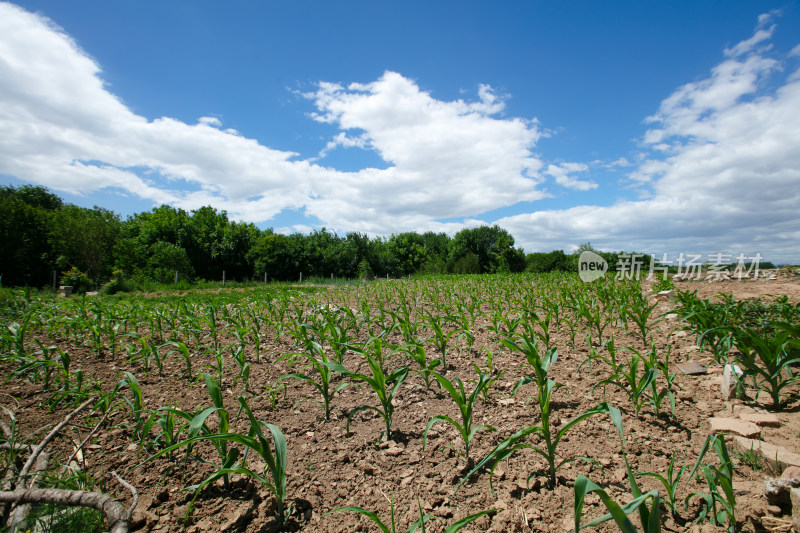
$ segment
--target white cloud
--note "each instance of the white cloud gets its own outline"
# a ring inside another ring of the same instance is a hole
[[[769,83],[782,66],[778,60],[765,56],[766,46],[752,52],[760,29],[753,37],[731,48],[742,52],[713,68],[707,79],[681,86],[662,103],[657,114],[647,121],[655,126],[645,134],[644,143],[657,149],[665,144],[671,149],[660,154],[655,150],[628,176],[635,182],[650,187],[651,198],[640,201],[620,201],[609,207],[588,206],[520,215],[497,220],[500,225],[509,229],[528,248],[546,251],[588,241],[609,250],[646,250],[654,253],[689,251],[709,252],[723,249],[750,254],[760,252],[777,261],[800,261],[800,221],[800,98],[800,81],[790,75],[775,89],[769,89]]]
[[[435,219],[475,215],[523,200],[534,200],[544,195],[537,188],[541,163],[531,152],[539,135],[534,121],[494,117],[504,109],[504,101],[487,85],[479,86],[477,101],[441,101],[420,90],[414,82],[390,71],[373,83],[342,85],[321,83],[311,98],[318,111],[314,119],[335,124],[341,129],[322,151],[320,157],[339,147],[375,150],[387,163],[388,168],[345,172],[296,159],[296,153],[271,149],[230,129],[221,130],[222,120],[204,115],[193,126],[168,117],[151,120],[135,114],[105,87],[100,66],[49,20],[7,3],[0,3],[0,136],[0,172],[58,190],[79,194],[112,186],[147,199],[191,209],[210,204],[246,221],[266,221],[285,209],[304,209],[331,228],[385,233],[436,226]]]
[[[221,127],[222,123],[218,118],[209,116],[199,117],[198,122],[204,124],[208,126],[217,128]]]
[[[595,182],[589,181],[582,181],[570,175],[570,174],[589,171],[589,165],[582,163],[563,163],[559,165],[549,164],[544,173],[554,178],[557,184],[567,188],[584,191],[595,189],[599,186]]]

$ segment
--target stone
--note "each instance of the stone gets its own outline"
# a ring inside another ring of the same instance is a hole
[[[800,489],[796,488],[792,488],[790,492],[791,501],[792,505],[792,522],[794,531],[800,531]]]
[[[781,475],[781,479],[796,479],[800,480],[800,467],[794,466],[790,466],[785,468]]]
[[[657,292],[656,298],[661,301],[674,301],[675,299],[675,295],[674,291],[670,290],[665,290],[667,291],[662,291],[658,293]]]
[[[687,375],[698,375],[707,373],[707,369],[704,367],[693,361],[692,361],[678,365],[679,370]]]
[[[384,452],[387,456],[398,456],[402,454],[404,450],[402,447],[398,446],[394,446],[394,447],[387,448]]]
[[[800,488],[800,479],[767,479],[764,485],[764,494],[768,502],[773,505],[788,505],[790,502],[790,491],[794,488]]]
[[[708,419],[713,433],[721,433],[732,434],[750,438],[759,436],[761,432],[761,428],[754,423],[735,418],[712,417]]]
[[[742,420],[754,423],[763,427],[779,427],[781,424],[780,420],[773,413],[740,413],[739,416]]]
[[[739,446],[745,450],[751,450],[760,452],[770,465],[776,466],[776,461],[781,463],[784,467],[791,466],[795,466],[800,467],[800,454],[791,452],[782,447],[771,444],[761,441],[738,436],[734,436],[734,440]]]
[[[723,367],[721,386],[721,392],[724,400],[730,400],[735,396],[739,378],[742,374],[742,371],[735,365],[727,364]]]

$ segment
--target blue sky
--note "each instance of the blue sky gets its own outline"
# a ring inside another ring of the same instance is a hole
[[[320,228],[383,235],[405,231],[444,231],[451,234],[466,226],[499,223],[528,251],[570,250],[587,240],[600,249],[663,253],[700,252],[759,253],[777,261],[800,262],[800,16],[797,2],[180,2],[88,2],[30,1],[0,7],[0,183],[41,183],[76,205],[101,205],[125,216],[166,203],[189,210],[210,204],[234,218],[287,232]]]

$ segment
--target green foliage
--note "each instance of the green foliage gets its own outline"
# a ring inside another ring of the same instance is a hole
[[[627,504],[621,506],[617,503],[601,488],[582,475],[577,477],[574,486],[575,500],[574,507],[575,533],[583,528],[596,526],[613,519],[619,528],[626,533],[635,533],[636,529],[627,515],[634,511],[638,511],[640,525],[643,531],[649,533],[656,533],[661,531],[660,515],[660,500],[657,489],[643,494],[628,461],[621,415],[620,411],[612,406],[607,406],[607,411],[617,431],[626,468],[626,473],[634,499]],[[596,492],[610,512],[582,526],[580,522],[585,496],[590,492]],[[649,509],[646,504],[650,499],[652,504]]]
[[[186,446],[191,446],[198,442],[205,441],[211,442],[220,449],[230,444],[240,444],[246,449],[243,455],[238,448],[230,448],[221,466],[217,464],[217,470],[199,484],[186,488],[195,492],[195,499],[202,489],[220,478],[224,479],[231,474],[242,474],[250,477],[272,492],[276,498],[279,523],[284,523],[287,517],[286,500],[286,486],[287,448],[285,436],[277,426],[257,420],[254,416],[244,396],[236,398],[251,425],[247,434],[234,433],[220,427],[216,433],[205,432],[198,435],[205,419],[196,420],[207,412],[222,411],[216,407],[204,410],[191,423],[190,438],[177,443],[162,450],[149,458],[148,462]],[[259,456],[264,463],[263,469],[258,473],[247,466],[247,450],[251,450]],[[272,446],[264,435],[261,427],[266,427],[271,436]],[[187,517],[191,511],[191,505],[187,510]],[[191,436],[194,430],[196,436]],[[239,462],[239,457],[245,458]]]
[[[567,458],[557,462],[557,451],[558,445],[567,432],[580,422],[596,414],[608,412],[609,406],[603,403],[581,413],[569,420],[556,430],[551,425],[551,401],[553,391],[563,386],[548,378],[549,367],[557,361],[557,349],[547,349],[543,355],[539,353],[538,340],[528,332],[503,341],[504,345],[514,351],[518,351],[523,353],[534,372],[534,377],[524,378],[515,386],[514,391],[521,385],[533,381],[537,387],[537,401],[541,418],[540,424],[523,428],[504,440],[491,451],[463,478],[456,489],[460,488],[472,475],[488,464],[492,464],[492,473],[499,462],[509,457],[518,449],[531,448],[548,462],[545,474],[551,487],[555,486],[557,482],[556,474],[558,469],[565,464],[582,458]],[[529,445],[523,440],[532,434],[537,434],[544,442],[544,446]],[[529,476],[528,480],[538,473],[534,472]]]
[[[366,405],[355,408],[348,414],[346,430],[349,434],[349,424],[354,414],[366,410],[372,410],[380,414],[385,423],[385,432],[382,433],[387,440],[391,440],[391,426],[394,409],[393,400],[398,390],[405,380],[409,371],[408,367],[404,366],[391,370],[384,368],[387,359],[382,352],[384,344],[380,338],[372,337],[361,347],[353,345],[349,348],[362,354],[366,360],[371,371],[371,376],[351,371],[339,364],[328,362],[322,364],[352,379],[363,382],[374,392],[380,402],[380,407]]]
[[[276,384],[282,380],[291,378],[307,382],[315,388],[322,398],[321,404],[323,404],[326,420],[330,420],[331,403],[334,395],[346,387],[348,383],[342,383],[335,387],[331,385],[332,369],[326,364],[332,362],[319,343],[310,340],[306,346],[306,351],[289,354],[283,358],[288,358],[298,354],[305,359],[304,371],[287,374],[279,378]]]
[[[593,348],[588,358],[579,367],[585,363],[597,360],[606,364],[609,368],[610,375],[594,384],[591,389],[590,393],[594,393],[595,389],[602,386],[604,398],[607,386],[612,385],[626,393],[633,406],[635,414],[638,415],[643,405],[648,399],[648,393],[658,374],[654,365],[640,355],[635,349],[626,347],[619,350],[631,352],[631,356],[625,361],[618,360],[613,337],[598,351]],[[658,401],[655,405],[657,410],[661,400],[655,396]],[[608,354],[607,356],[603,355],[603,347]]]
[[[699,495],[702,499],[702,507],[698,520],[708,519],[713,525],[720,526],[728,525],[728,531],[734,533],[737,529],[735,515],[736,501],[733,486],[733,466],[727,448],[724,436],[720,434],[714,434],[707,437],[689,477],[693,477],[700,467],[708,487],[709,493],[695,492],[686,497],[684,505],[687,510],[690,499]],[[712,446],[715,450],[720,462],[720,466],[701,464],[707,452]]]
[[[796,367],[800,362],[800,328],[786,323],[774,323],[776,335],[761,335],[751,330],[733,328],[734,345],[740,350],[736,359],[742,366],[744,371],[742,381],[752,378],[759,391],[766,391],[772,399],[772,409],[778,409],[798,396],[797,392],[792,389],[792,385],[800,380]]]
[[[390,522],[387,526],[374,512],[355,506],[347,506],[338,508],[328,512],[326,515],[336,512],[349,511],[355,512],[367,518],[375,523],[383,533],[397,533],[394,501],[393,496],[389,498],[390,508]],[[455,533],[479,518],[485,515],[496,511],[494,508],[470,515],[453,523],[444,530],[444,533]],[[407,532],[412,533],[418,530],[425,533],[425,523],[435,516],[428,514],[424,514],[418,499],[416,500],[420,518],[408,526]]]
[[[496,225],[462,229],[456,234],[452,242],[450,251],[451,261],[454,265],[454,272],[462,273],[522,272],[525,268],[525,257],[521,249],[513,248],[514,238],[505,230]]]
[[[55,212],[62,207],[62,200],[42,187],[26,185],[18,188],[11,186],[0,186],[0,256],[3,260],[1,276],[3,285],[12,287],[26,285],[42,287],[51,284],[55,258],[49,238],[53,225],[53,217]]]
[[[675,474],[675,464],[676,452],[673,450],[666,475],[654,472],[644,472],[636,473],[636,476],[645,476],[652,477],[658,480],[663,486],[667,495],[667,500],[662,500],[674,516],[677,511],[677,506],[679,499],[677,496],[677,491],[684,473],[689,465],[682,465]]]
[[[672,290],[676,289],[670,278],[664,277],[653,284],[652,290],[656,293],[664,291]]]
[[[60,285],[71,286],[73,294],[81,294],[92,290],[94,287],[92,280],[84,273],[73,266],[71,269],[62,273],[60,280]]]
[[[451,397],[460,411],[461,418],[459,422],[446,415],[438,415],[432,418],[428,423],[423,434],[423,452],[426,446],[428,433],[432,426],[438,422],[448,422],[457,430],[464,443],[464,455],[467,465],[471,464],[470,451],[472,440],[479,429],[486,429],[490,431],[496,431],[493,427],[478,424],[474,425],[472,420],[476,398],[480,394],[490,387],[501,375],[491,377],[481,372],[478,368],[474,367],[478,377],[471,393],[467,394],[463,383],[460,378],[454,377],[452,381],[433,371],[434,376],[441,386]]]

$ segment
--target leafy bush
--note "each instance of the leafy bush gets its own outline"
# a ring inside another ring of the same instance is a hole
[[[128,292],[130,289],[123,276],[123,272],[120,270],[114,270],[112,279],[101,287],[101,292],[108,294],[115,294],[119,292]]]
[[[62,272],[62,275],[60,283],[63,286],[72,286],[72,292],[78,294],[84,293],[93,289],[94,285],[88,276],[73,266],[69,271]]]

